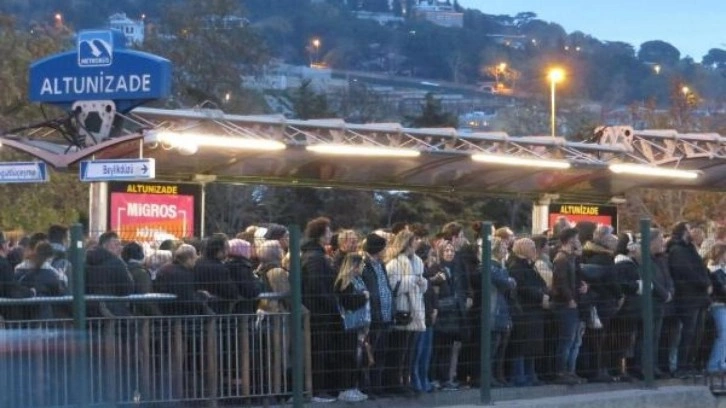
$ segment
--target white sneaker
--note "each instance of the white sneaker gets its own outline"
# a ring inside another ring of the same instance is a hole
[[[356,389],[351,390],[360,398],[362,398],[361,400],[363,401],[368,399],[368,395],[356,388]]]
[[[323,396],[314,396],[311,398],[311,402],[316,403],[331,403],[336,401],[336,399],[331,397]]]
[[[338,399],[339,401],[348,402],[359,402],[364,401],[368,398],[355,389],[351,389],[340,392]]]

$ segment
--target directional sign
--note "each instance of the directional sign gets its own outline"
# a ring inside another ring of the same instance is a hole
[[[46,163],[42,162],[5,162],[0,164],[0,183],[23,183],[44,182],[48,182],[48,175]]]
[[[129,160],[106,160],[82,161],[80,168],[80,177],[81,181],[105,181],[128,180],[146,180],[155,178],[155,159],[131,159]]]

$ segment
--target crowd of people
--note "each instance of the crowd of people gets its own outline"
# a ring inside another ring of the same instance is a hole
[[[360,401],[373,397],[422,393],[479,386],[481,313],[488,310],[491,317],[491,369],[492,387],[532,386],[548,382],[572,385],[588,382],[633,381],[643,377],[642,349],[654,349],[655,375],[661,378],[726,372],[726,227],[718,228],[714,237],[706,240],[701,230],[681,221],[666,233],[656,228],[650,231],[654,344],[645,347],[641,309],[643,288],[641,246],[636,233],[622,232],[616,235],[611,226],[582,222],[574,225],[561,218],[548,233],[537,236],[518,236],[506,226],[492,230],[490,304],[482,305],[481,238],[470,241],[465,236],[481,237],[483,224],[478,222],[468,226],[452,221],[433,234],[422,225],[401,223],[363,235],[351,229],[332,230],[329,218],[321,217],[308,222],[300,250],[303,306],[310,319],[314,401]],[[232,237],[216,233],[203,240],[164,241],[156,249],[141,243],[121,241],[118,234],[109,230],[88,244],[85,262],[85,293],[120,296],[157,292],[176,295],[176,301],[134,305],[118,302],[88,304],[90,316],[132,316],[284,313],[290,311],[289,232],[281,225],[252,226]],[[68,229],[54,224],[46,233],[37,233],[16,242],[0,232],[0,298],[67,295],[73,284],[72,266],[67,257]],[[63,305],[3,307],[0,312],[4,319],[32,320],[69,317],[69,308]],[[278,294],[260,299],[260,293]]]

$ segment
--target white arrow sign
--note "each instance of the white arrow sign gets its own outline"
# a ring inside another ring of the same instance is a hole
[[[80,171],[80,177],[81,181],[105,181],[128,180],[143,180],[155,178],[155,159],[131,159],[129,160],[105,160],[85,161],[81,162]]]

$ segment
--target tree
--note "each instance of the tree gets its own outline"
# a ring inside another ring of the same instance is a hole
[[[307,120],[317,118],[325,118],[333,116],[329,111],[327,98],[325,94],[315,92],[312,88],[311,81],[309,80],[304,80],[296,91],[292,98],[294,111],[297,118]]]
[[[433,94],[430,92],[425,95],[425,102],[422,106],[421,116],[411,118],[411,126],[422,128],[445,127],[457,127],[458,123],[458,119],[453,114],[443,111],[440,100],[436,99]]]
[[[667,65],[675,65],[680,60],[680,51],[674,46],[667,42],[659,40],[652,41],[648,41],[641,44],[638,53],[638,60],[645,62]]]
[[[721,49],[717,48],[711,48],[701,61],[703,65],[721,69],[726,68],[726,50]]]
[[[146,38],[144,48],[148,51],[169,58],[174,65],[174,82],[175,98],[183,105],[191,104],[195,105],[208,101],[221,105],[227,93],[243,95],[240,78],[244,75],[255,74],[268,61],[269,57],[266,47],[258,34],[250,25],[242,23],[242,11],[234,0],[191,0],[170,6],[162,16],[160,33],[153,33]]]

